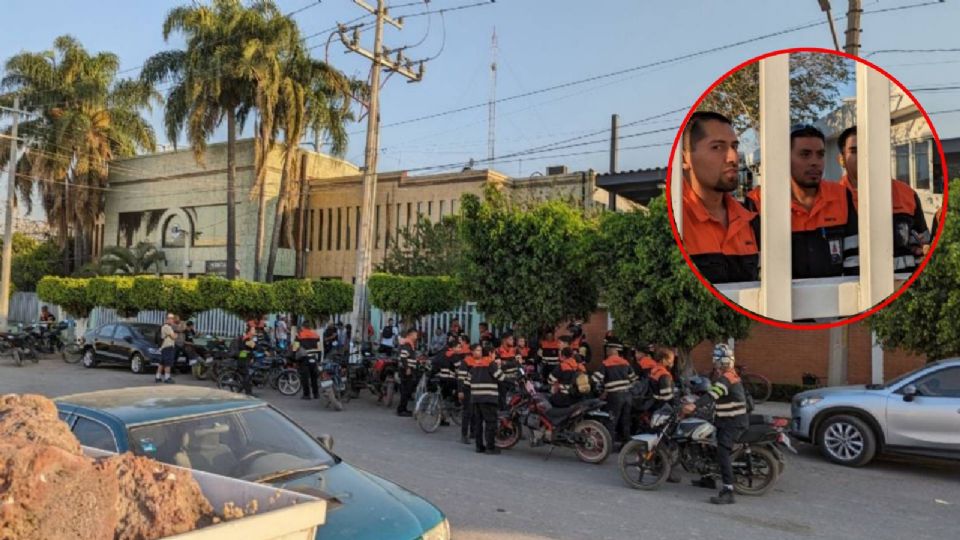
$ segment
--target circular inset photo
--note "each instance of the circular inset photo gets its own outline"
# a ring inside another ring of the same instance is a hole
[[[936,244],[937,213],[947,199],[946,165],[939,138],[926,112],[908,89],[878,66],[857,57],[825,49],[806,48],[775,51],[750,60],[729,71],[702,94],[688,114],[674,142],[666,187],[675,238],[690,268],[712,293],[731,307],[761,322],[795,329],[823,329],[857,321],[883,308],[910,286],[924,268]]]

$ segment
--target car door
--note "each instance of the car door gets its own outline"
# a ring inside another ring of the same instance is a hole
[[[128,360],[135,349],[134,341],[135,337],[133,332],[129,326],[122,324],[118,324],[113,337],[111,350],[117,361]]]
[[[100,361],[112,362],[116,359],[111,349],[113,340],[113,336],[117,324],[109,324],[100,328],[96,335],[94,342],[94,346],[95,358]]]
[[[887,433],[886,442],[888,446],[951,452],[960,452],[960,365],[939,369],[922,376],[907,384],[902,386],[888,397],[887,408]],[[918,392],[911,398],[904,395],[904,389],[913,385]]]

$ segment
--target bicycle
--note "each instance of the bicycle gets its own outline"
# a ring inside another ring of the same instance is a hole
[[[417,399],[414,414],[418,425],[425,433],[434,433],[444,420],[451,421],[457,425],[461,425],[462,407],[456,399],[444,399],[440,388],[439,379],[432,376],[425,384],[426,388],[423,394]]]
[[[750,395],[756,404],[763,403],[770,399],[772,392],[772,384],[768,378],[760,374],[747,371],[746,366],[740,365],[735,365],[735,369],[742,382],[744,388]]]

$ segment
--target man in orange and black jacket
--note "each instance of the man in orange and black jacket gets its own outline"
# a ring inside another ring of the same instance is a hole
[[[593,373],[592,380],[597,389],[604,392],[613,432],[611,434],[616,442],[619,432],[619,440],[626,441],[631,437],[631,407],[632,397],[630,391],[631,386],[637,381],[637,377],[627,360],[620,356],[622,345],[616,341],[608,340],[605,347],[607,356],[603,361],[599,369]]]
[[[543,381],[548,381],[550,376],[560,363],[560,352],[562,345],[555,337],[553,330],[548,330],[539,344],[539,348],[537,354],[541,361],[541,376]]]
[[[858,238],[858,222],[857,211],[849,190],[837,182],[823,181],[825,154],[825,136],[818,128],[808,125],[800,125],[793,128],[790,135],[791,182],[792,266],[793,279],[828,277],[846,275],[859,275]],[[761,207],[761,191],[759,187],[748,193],[747,208],[759,212]]]
[[[894,273],[914,273],[924,256],[924,246],[930,244],[931,233],[927,226],[924,212],[918,195],[907,182],[891,180],[892,204]],[[845,172],[839,183],[850,191],[854,206],[858,208],[858,199],[857,138],[856,125],[842,131],[837,142],[839,151],[838,160]]]
[[[494,352],[495,358],[501,362],[502,369],[504,376],[503,380],[498,383],[498,404],[500,409],[506,408],[506,397],[509,390],[516,387],[516,383],[519,373],[520,365],[517,359],[517,352],[512,334],[506,334],[503,338],[500,346]]]
[[[556,369],[551,372],[547,380],[551,387],[550,403],[556,407],[570,407],[579,400],[581,396],[576,385],[576,379],[581,373],[585,373],[585,366],[577,361],[571,348],[563,347],[560,352],[560,361]]]
[[[472,353],[468,360],[469,370],[466,385],[470,388],[473,411],[473,429],[475,436],[477,453],[499,454],[500,450],[495,447],[495,438],[498,404],[498,383],[504,379],[500,360],[484,354],[484,348],[478,343],[472,347]]]
[[[307,400],[311,399],[311,389],[313,399],[319,399],[319,389],[318,384],[319,368],[318,363],[320,336],[314,331],[312,323],[306,321],[300,328],[296,337],[296,341],[292,347],[297,361],[298,369],[302,383],[302,399]]]
[[[418,331],[413,328],[408,328],[400,345],[400,352],[398,362],[398,371],[400,375],[400,399],[397,410],[397,415],[405,417],[413,416],[408,409],[408,404],[416,389],[418,368],[416,347],[418,335]]]
[[[470,390],[467,381],[470,367],[468,361],[471,351],[468,337],[464,334],[459,334],[457,338],[458,342],[454,348],[449,348],[445,354],[450,360],[456,375],[457,395],[461,405],[461,443],[469,445],[469,440],[472,436],[472,410],[470,398]]]

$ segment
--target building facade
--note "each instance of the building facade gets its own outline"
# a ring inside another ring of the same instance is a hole
[[[140,242],[150,242],[165,253],[167,263],[159,270],[161,274],[183,275],[187,252],[186,240],[192,236],[189,247],[189,275],[226,274],[226,211],[227,155],[225,142],[208,146],[203,166],[198,165],[191,150],[156,153],[111,162],[109,186],[105,193],[105,209],[102,230],[98,231],[99,246],[133,247]],[[236,221],[238,278],[253,279],[258,202],[255,186],[255,152],[253,139],[238,140],[236,152]],[[277,149],[268,155],[265,188],[267,199],[262,262],[265,266],[274,218],[281,175],[282,155]],[[357,173],[357,167],[337,158],[301,150],[307,175],[312,178],[337,177]],[[281,236],[275,273],[279,277],[295,275],[295,251],[286,234]]]

